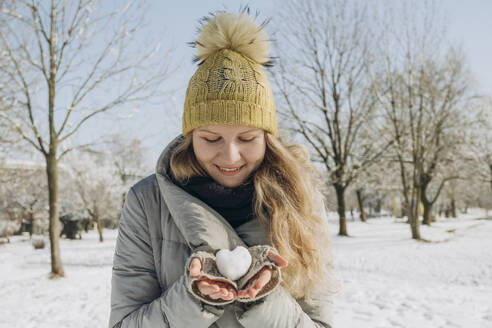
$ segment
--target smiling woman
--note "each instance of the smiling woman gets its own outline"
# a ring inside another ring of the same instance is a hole
[[[172,327],[331,327],[331,277],[332,273],[331,244],[318,172],[311,163],[306,148],[301,145],[287,145],[279,138],[272,91],[262,67],[271,65],[268,53],[268,40],[262,28],[254,22],[247,8],[237,14],[219,12],[203,20],[203,25],[196,43],[199,65],[188,86],[183,113],[183,132],[167,145],[158,161],[155,174],[134,185],[128,193],[122,215],[114,259],[110,326],[141,327],[153,326]],[[247,255],[249,267],[233,278],[224,273],[245,260],[232,254]],[[217,265],[216,254],[227,254],[230,262]]]

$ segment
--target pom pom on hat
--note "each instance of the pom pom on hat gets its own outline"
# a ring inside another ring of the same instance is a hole
[[[249,14],[249,8],[246,7],[237,14],[221,11],[214,13],[210,13],[211,16],[202,18],[198,36],[196,41],[188,43],[197,49],[197,54],[193,61],[195,62],[200,61],[202,63],[208,58],[223,49],[228,49],[246,56],[257,63],[267,67],[273,64],[271,59],[268,54],[269,50],[269,41],[267,36],[263,29],[268,22],[266,19],[261,25],[256,24],[253,19]]]

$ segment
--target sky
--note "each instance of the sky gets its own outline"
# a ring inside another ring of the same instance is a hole
[[[447,15],[449,20],[449,36],[456,41],[461,43],[466,54],[469,65],[477,80],[478,86],[482,92],[492,95],[492,41],[491,43],[492,23],[491,19],[492,11],[492,1],[484,0],[470,0],[468,1],[454,0],[443,1],[443,8],[447,11]]]
[[[181,117],[187,83],[198,65],[191,62],[196,50],[186,44],[196,38],[199,19],[212,11],[226,8],[232,11],[236,11],[243,5],[248,4],[252,11],[259,11],[260,15],[257,21],[262,22],[266,17],[271,17],[270,25],[275,25],[277,1],[193,1],[189,0],[171,1],[161,1],[153,0],[149,1],[148,30],[157,35],[164,35],[164,47],[172,48],[172,65],[176,67],[176,71],[167,81],[164,88],[175,89],[174,93],[159,103],[145,104],[129,120],[120,120],[117,124],[113,123],[110,127],[100,119],[98,124],[102,124],[99,130],[104,129],[108,132],[119,133],[140,138],[146,147],[146,154],[145,162],[149,168],[153,168],[160,154],[169,141],[181,132]],[[492,42],[490,42],[492,6],[492,1],[484,0],[447,0],[441,2],[443,11],[448,20],[448,38],[454,42],[461,43],[465,52],[469,66],[476,80],[476,89],[483,93],[492,94]],[[90,131],[99,125],[96,124],[79,136],[79,141],[95,133]]]

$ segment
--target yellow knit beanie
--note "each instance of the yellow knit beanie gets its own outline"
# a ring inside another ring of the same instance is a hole
[[[219,12],[203,19],[202,26],[196,41],[190,44],[198,50],[194,62],[200,61],[199,66],[189,82],[186,93],[182,121],[183,137],[194,129],[201,126],[213,124],[236,125],[244,125],[263,129],[278,137],[276,113],[272,90],[262,67],[272,65],[268,52],[269,48],[269,43],[263,28],[266,22],[258,26],[249,15],[249,7],[237,14],[225,12]]]

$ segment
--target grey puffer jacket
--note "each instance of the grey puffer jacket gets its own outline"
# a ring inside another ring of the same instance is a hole
[[[201,301],[191,294],[186,285],[189,279],[184,269],[186,263],[193,252],[204,247],[215,249],[233,249],[239,245],[246,247],[257,245],[269,245],[266,227],[256,218],[245,223],[235,230],[220,214],[199,199],[191,195],[172,182],[170,178],[169,160],[173,150],[184,137],[180,134],[165,148],[158,161],[156,173],[138,182],[129,190],[121,216],[113,263],[110,318],[109,327],[155,328],[159,327],[188,328],[214,327],[227,328],[239,327],[254,328],[331,327],[332,318],[332,303],[330,298],[323,297],[315,298],[318,302],[315,306],[307,303],[302,299],[295,299],[280,285],[263,299],[248,304],[235,302],[222,306],[214,306]],[[320,214],[327,218],[321,200]]]

